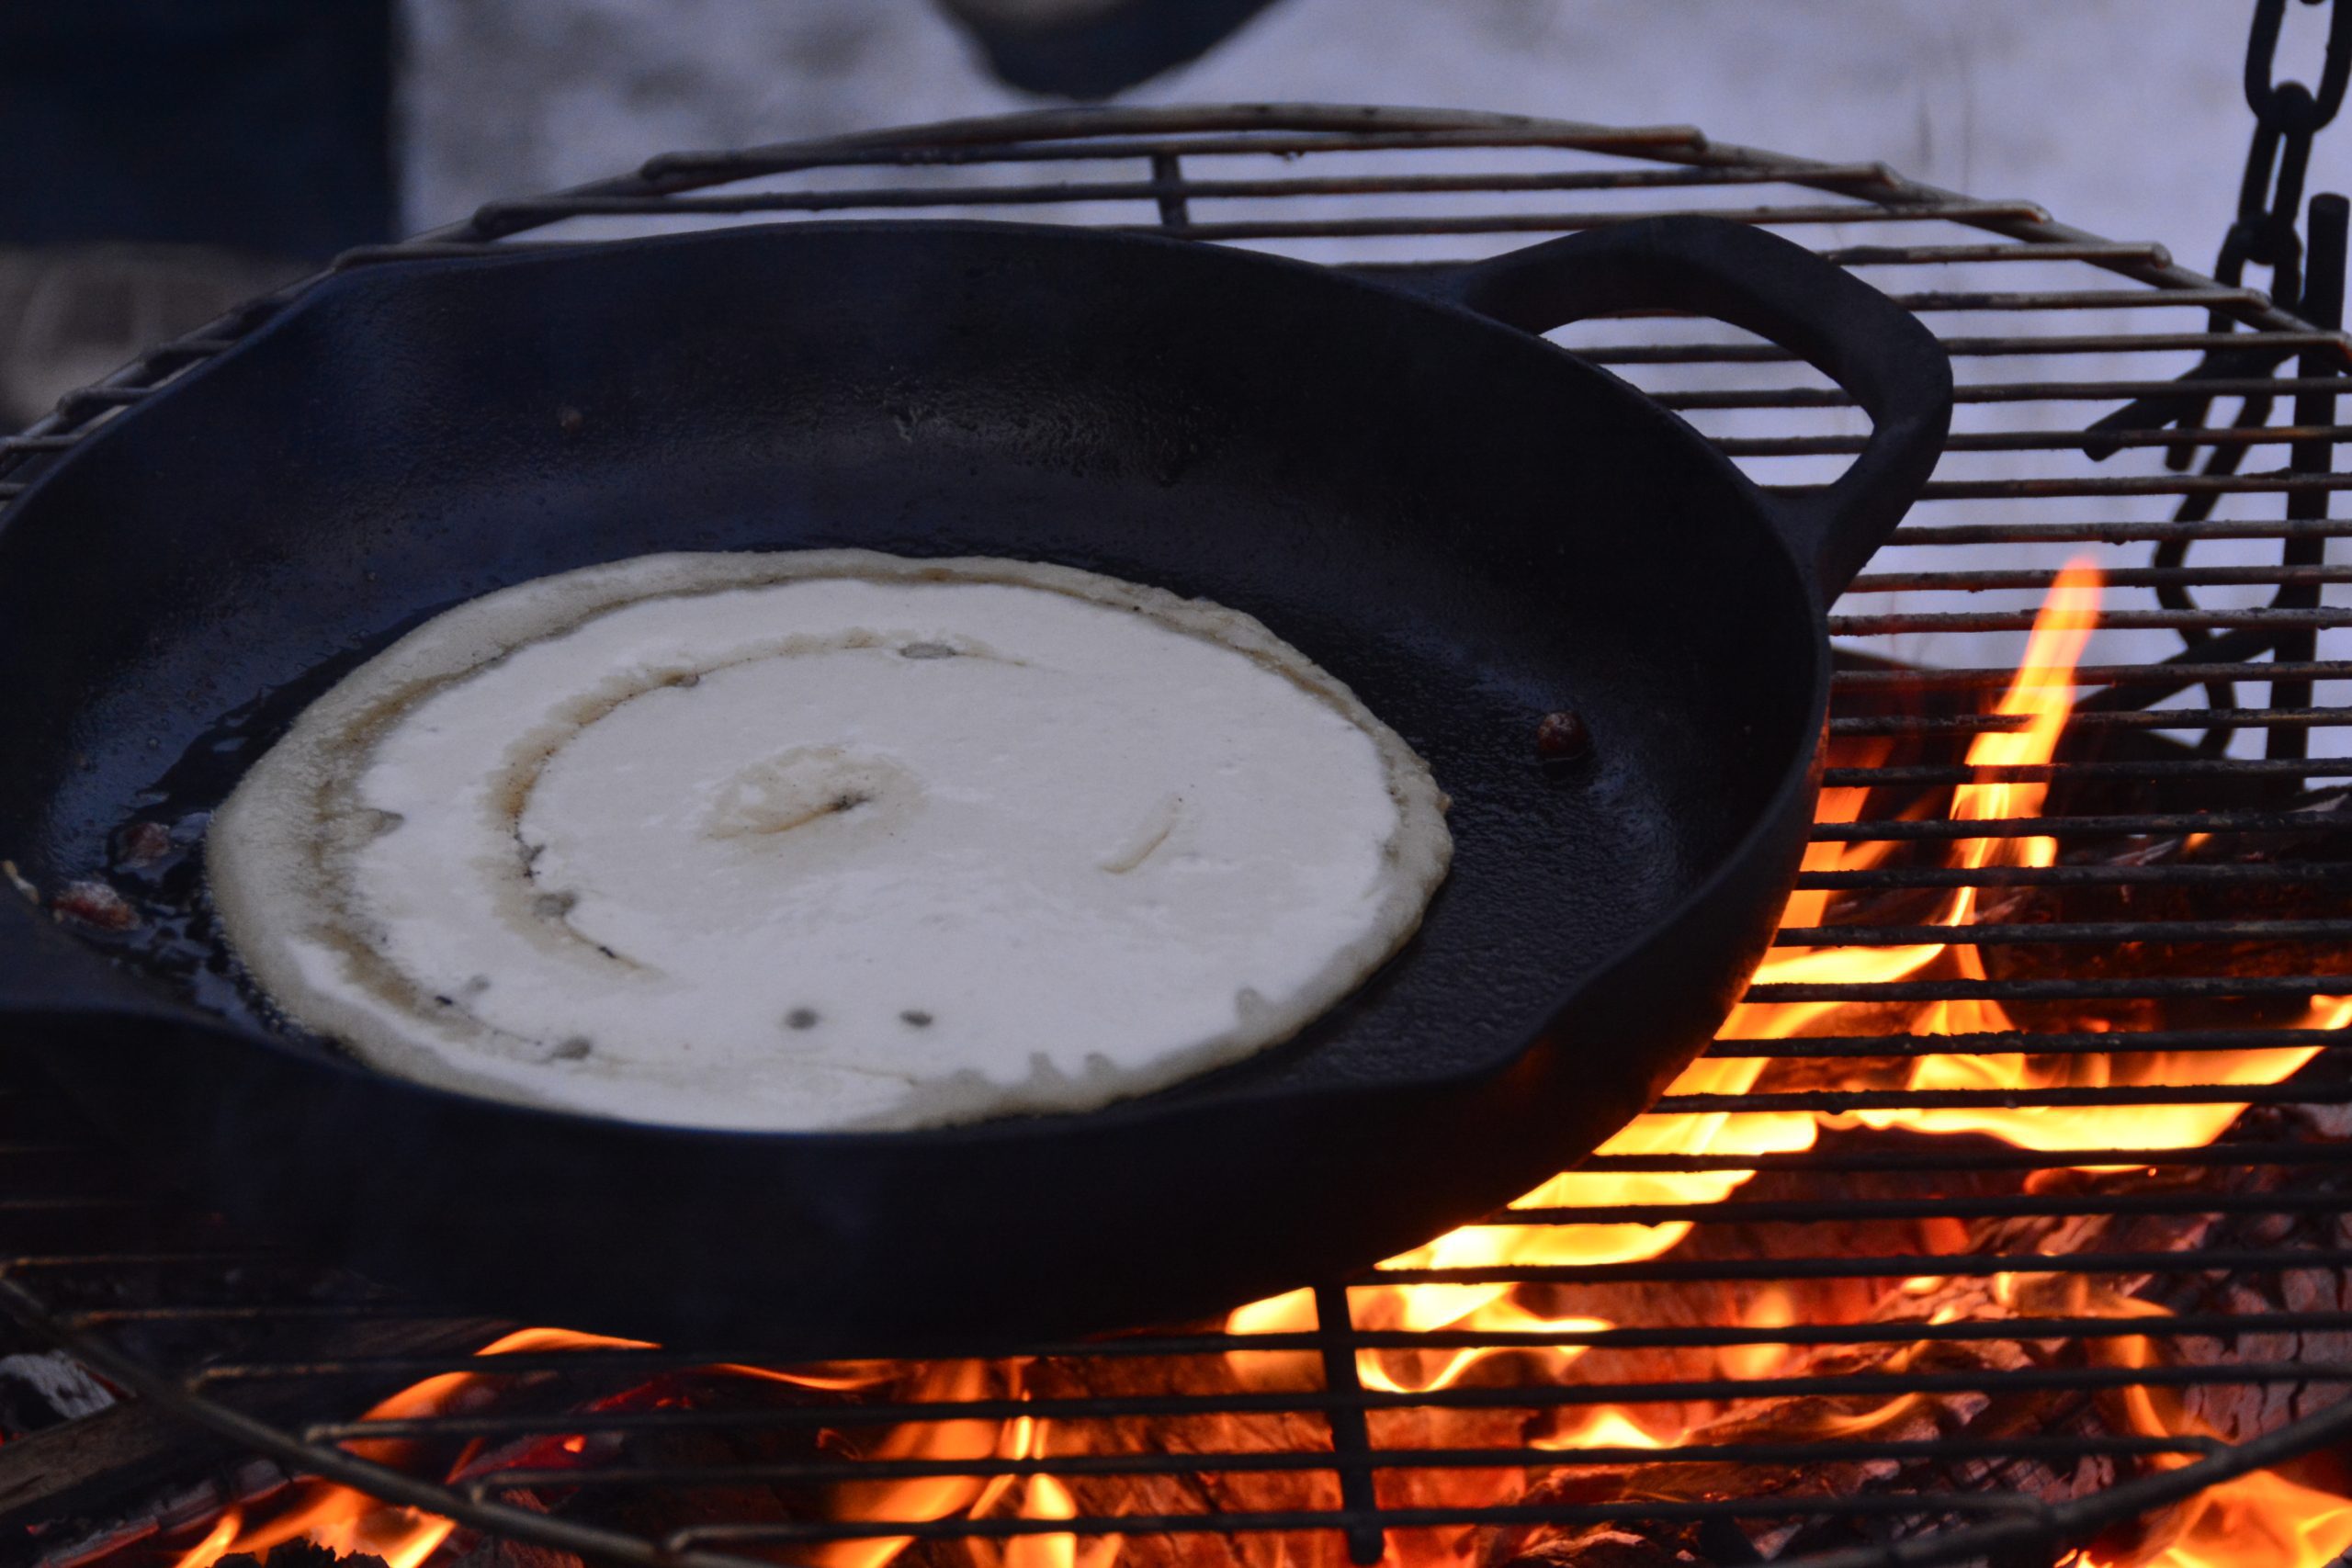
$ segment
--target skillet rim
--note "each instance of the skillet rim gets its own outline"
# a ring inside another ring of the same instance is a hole
[[[310,1050],[189,1001],[70,932],[42,947],[75,954],[74,1004],[29,1010],[84,1020],[128,1014],[148,1022],[198,1027],[271,1052],[288,1066],[380,1089],[420,1095],[475,1112],[502,1112],[568,1126],[592,1122],[642,1137],[873,1149],[892,1145],[1023,1144],[1084,1125],[1089,1133],[1209,1114],[1234,1100],[1307,1097],[1334,1102],[1386,1097],[1415,1087],[1464,1087],[1510,1072],[1584,998],[1640,956],[1667,929],[1685,922],[1771,849],[1785,818],[1815,786],[1827,712],[1831,655],[1823,604],[1816,603],[1777,502],[1690,423],[1622,377],[1542,335],[1510,326],[1452,299],[1319,263],[1162,234],[986,219],[835,219],[760,222],[496,254],[383,259],[316,279],[237,342],[119,413],[45,469],[0,511],[0,545],[56,481],[98,460],[109,439],[169,398],[254,352],[313,310],[422,277],[594,261],[614,254],[766,243],[802,233],[918,237],[979,232],[1114,253],[1130,251],[1188,258],[1178,265],[1273,269],[1354,293],[1371,308],[1430,312],[1455,330],[1480,333],[1505,353],[1543,355],[1552,375],[1583,376],[1635,416],[1669,429],[1687,454],[1749,505],[1787,579],[1786,590],[1807,607],[1809,672],[1804,731],[1812,737],[1726,850],[1687,891],[1507,1030],[1513,1045],[1486,1060],[1444,1070],[1384,1074],[1378,1082],[1339,1082],[1283,1090],[1236,1084],[1210,1097],[1166,1099],[1199,1077],[1089,1111],[1027,1114],[930,1127],[855,1131],[763,1130],[640,1122],[481,1095],[385,1072],[357,1059]],[[1411,958],[1417,934],[1372,975]],[[1250,1056],[1214,1071],[1246,1075]],[[28,907],[22,917],[38,930],[43,923]],[[0,1020],[17,1010],[0,995]],[[1481,264],[1449,266],[1445,277]],[[467,599],[427,610],[438,615]]]

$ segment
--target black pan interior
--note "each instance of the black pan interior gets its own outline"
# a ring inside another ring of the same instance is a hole
[[[1407,1247],[1577,1159],[1657,1089],[1725,1007],[1767,933],[1797,838],[1825,660],[1816,611],[1754,491],[1686,428],[1609,376],[1519,333],[1367,282],[1181,243],[990,224],[758,228],[553,255],[369,267],[322,286],[260,333],[99,433],[23,498],[0,539],[0,852],[43,889],[100,873],[127,819],[202,811],[331,675],[442,607],[536,575],[656,550],[843,547],[1057,560],[1242,607],[1341,678],[1428,758],[1453,798],[1455,868],[1407,950],[1291,1045],[1182,1088],[1093,1113],[887,1135],[780,1136],[639,1127],[483,1102],[371,1075],[298,1036],[107,1023],[139,981],[24,954],[51,1070],[119,1131],[248,1223],[464,1305],[653,1337],[695,1334],[815,1354],[948,1349],[1211,1311]],[[258,1023],[218,982],[221,953],[156,954],[144,933],[113,948],[152,982]],[[1565,778],[1546,776],[1532,747],[1540,716],[1566,707],[1588,720],[1595,752]]]
[[[1691,461],[1679,432],[1610,378],[1504,329],[1410,331],[1429,307],[1287,266],[1150,241],[1096,242],[1117,264],[1076,271],[1016,231],[977,225],[721,233],[543,261],[412,265],[346,277],[203,373],[205,397],[171,397],[131,415],[46,485],[0,542],[0,810],[12,856],[40,883],[88,874],[172,762],[233,710],[375,648],[439,607],[539,574],[649,551],[858,546],[914,555],[990,554],[1060,561],[1238,605],[1340,675],[1430,760],[1453,799],[1457,867],[1408,957],[1279,1057],[1218,1080],[1224,1089],[1447,1074],[1495,1061],[1580,969],[1648,925],[1729,850],[1800,744],[1811,631],[1790,570],[1721,469]],[[1566,783],[1546,777],[1531,748],[1537,718],[1562,707],[1582,714],[1597,739],[1593,765]],[[264,743],[297,705],[278,702],[252,739]],[[181,773],[226,787],[233,765]]]

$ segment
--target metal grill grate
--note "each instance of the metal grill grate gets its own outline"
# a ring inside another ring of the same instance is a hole
[[[1669,1095],[1643,1122],[1657,1147],[1589,1161],[1606,1177],[1756,1173],[1722,1201],[1548,1201],[1496,1217],[1494,1228],[1690,1226],[1679,1246],[1610,1261],[1419,1262],[1313,1289],[1308,1327],[1153,1333],[898,1375],[856,1392],[702,1370],[741,1359],[711,1348],[474,1350],[497,1335],[266,1253],[120,1183],[101,1150],[29,1085],[0,1103],[0,1303],[141,1397],[107,1416],[130,1461],[92,1473],[154,1482],[169,1443],[129,1437],[124,1410],[168,1410],[296,1473],[332,1478],[500,1536],[631,1562],[880,1562],[826,1543],[903,1540],[986,1564],[1034,1536],[1193,1561],[1468,1561],[1509,1526],[1570,1527],[1603,1524],[1721,1562],[1785,1552],[1826,1564],[2022,1561],[2352,1433],[2351,1113],[2342,1032],[2310,1026],[2352,987],[2352,813],[2343,808],[2352,615],[2324,543],[2352,529],[2326,516],[2345,339],[2172,265],[2163,249],[2066,230],[2028,202],[1973,200],[1907,183],[1879,164],[1826,164],[1713,144],[1689,128],[1614,130],[1469,114],[1317,107],[1052,112],[746,152],[666,155],[624,179],[486,209],[460,226],[344,258],[342,267],[737,220],[928,212],[1143,228],[1370,269],[1404,269],[1664,209],[1710,212],[1786,230],[1881,285],[1942,331],[1962,384],[1954,437],[1928,496],[1831,619],[1850,651],[1837,682],[1829,786],[1870,792],[1815,840],[1885,848],[1875,862],[1808,869],[1800,888],[1837,897],[1781,946],[1872,951],[1942,942],[1977,961],[1884,978],[1767,978],[1748,993],[1755,1008],[1839,1004],[1821,1034],[1718,1040],[1710,1059],[1763,1072]],[[1654,318],[1586,324],[1565,337],[1695,419],[1766,483],[1820,483],[1860,444],[1849,400],[1781,351],[1713,326]],[[2064,748],[2052,762],[1968,767],[1966,741],[2019,723],[1991,711],[2061,558],[2086,547],[2109,563],[2108,604]],[[0,448],[0,500],[91,428],[266,321],[300,285],[145,356]],[[1393,1287],[1510,1286],[1536,1327],[1433,1327],[1395,1319]],[[1967,782],[2050,784],[2037,816],[1954,822],[1939,804]],[[1860,1124],[1873,1118],[2025,1112],[2052,1130],[2031,1143]],[[937,1477],[962,1505],[882,1506],[852,1519],[820,1488]],[[1908,1082],[1921,1059],[1985,1065],[2020,1053],[2054,1065],[2043,1085]],[[478,1374],[462,1409],[356,1416],[402,1383],[459,1371]],[[1805,1148],[1676,1141],[1713,1118],[1745,1129],[1829,1119]],[[1871,1302],[1958,1293],[1973,1279],[2011,1314],[1896,1318]],[[2118,1427],[2109,1407],[2132,1389],[2178,1404],[2197,1425],[2165,1436]],[[1959,842],[2053,835],[2055,864],[1953,864]],[[1694,1426],[1680,1448],[1649,1447],[1640,1420],[1555,1443],[1601,1406]],[[2219,1142],[2187,1148],[2143,1119],[2250,1106]],[[2284,1082],[2229,1082],[2229,1064],[2296,1045],[2318,1054]],[[2003,1009],[2000,1024],[1928,1035],[1919,1008],[1978,1002]],[[1904,1419],[1774,1425],[1770,1412],[1838,1413],[1911,1395]],[[2226,424],[2174,400],[2201,355],[2200,394],[2241,404]],[[1958,928],[1929,917],[1957,889],[2004,907]],[[1486,1354],[1480,1374],[1424,1389],[1429,1357]],[[60,1562],[153,1527],[139,1526],[45,1541]],[[890,1429],[964,1434],[931,1454],[876,1446]],[[2094,461],[2082,431],[2122,402],[2132,409]],[[1600,1490],[1604,1466],[1641,1466],[1638,1501]],[[2187,1051],[2197,1067],[2136,1082],[2134,1067]],[[1631,1307],[1597,1327],[1574,1309],[1602,1295]],[[2276,447],[2292,468],[2239,472],[2249,451]],[[1462,1477],[1554,1476],[1523,1495]],[[247,1468],[227,1491],[284,1483]],[[2118,1295],[2172,1315],[2116,1315]],[[1772,1292],[1799,1310],[1748,1312]]]

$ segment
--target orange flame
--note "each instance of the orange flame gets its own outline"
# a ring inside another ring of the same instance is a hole
[[[1122,1541],[1114,1535],[1096,1538],[1081,1551],[1077,1536],[1062,1532],[1013,1538],[1004,1551],[1004,1568],[1114,1568]],[[1070,1519],[1079,1516],[1076,1501],[1064,1484],[1047,1473],[1029,1478],[1019,1517],[1035,1519]]]
[[[2312,1059],[2318,1046],[2231,1052],[2131,1053],[2034,1058],[2020,1055],[1921,1056],[1913,1066],[1908,1087],[1917,1090],[2234,1085],[2278,1083]],[[2246,1109],[2243,1102],[2131,1107],[1980,1107],[1866,1111],[1825,1119],[1825,1124],[1899,1127],[1924,1133],[1984,1133],[2030,1149],[2115,1146],[2180,1148],[2210,1145]],[[1979,735],[1967,752],[1970,765],[1984,767],[2046,762],[2053,753],[2070,707],[2073,672],[2098,617],[2099,575],[2087,562],[2078,560],[2061,573],[2031,634],[2023,663],[1996,712],[2028,721],[2018,729]],[[2048,789],[2040,783],[1990,782],[1960,786],[1951,815],[1962,821],[2038,816]],[[1917,1035],[2006,1032],[2018,1027],[2000,1005],[1984,1000],[1930,1003],[1910,1028]],[[1973,870],[1997,863],[2047,868],[2057,861],[2055,840],[2037,837],[1962,840],[1959,863]],[[2313,1005],[2299,1027],[2335,1030],[2352,1021],[2352,1003]],[[1948,950],[1962,979],[1986,978],[1979,949],[1962,943]],[[1978,890],[1966,887],[1937,923],[1962,925],[1973,919]],[[1947,951],[1931,949],[1917,968]]]
[[[922,1522],[984,1511],[1015,1484],[1012,1477],[982,1478],[959,1475],[842,1483],[833,1489],[831,1512],[839,1518]],[[876,1460],[920,1459],[957,1461],[1031,1459],[1038,1424],[1025,1416],[1013,1421],[969,1420],[906,1423],[890,1428],[865,1457]],[[993,1368],[982,1360],[920,1363],[910,1384],[899,1390],[899,1397],[914,1401],[961,1402],[991,1396]],[[817,1546],[808,1556],[817,1568],[884,1568],[911,1543],[910,1536],[842,1540]]]
[[[228,1551],[236,1540],[242,1526],[243,1513],[241,1508],[232,1505],[214,1525],[203,1540],[178,1559],[173,1568],[209,1568]]]
[[[1583,1449],[1608,1448],[1661,1449],[1667,1446],[1663,1440],[1638,1424],[1621,1409],[1601,1405],[1574,1414],[1568,1428],[1533,1437],[1529,1440],[1532,1447],[1570,1452]]]
[[[2245,1108],[2209,1106],[1980,1109],[1644,1115],[1602,1146],[1609,1155],[1745,1155],[1804,1150],[1829,1126],[1990,1134],[2030,1148],[2192,1146],[2212,1141]],[[2096,1568],[2219,1568],[2253,1558],[2313,1568],[2352,1543],[2352,1503],[2274,1475],[2254,1474],[2212,1489],[2147,1525],[2136,1540],[2096,1545],[2083,1560]],[[2044,763],[2055,754],[2070,709],[2075,670],[2098,619],[2100,576],[2084,561],[2059,574],[1996,713],[2013,725],[1977,735],[1965,760],[1983,769]],[[1931,1055],[1911,1064],[1908,1088],[2035,1089],[2058,1085],[2269,1083],[2297,1070],[2314,1052],[2300,1047],[2261,1051],[2062,1056]],[[174,1568],[209,1568],[228,1551],[256,1551],[301,1535],[341,1551],[375,1551],[394,1568],[419,1568],[451,1533],[452,1522],[314,1482],[259,1527],[232,1510]],[[1071,1520],[1083,1510],[1065,1479],[1035,1473],[844,1482],[831,1488],[826,1506],[833,1518],[918,1523],[955,1517]],[[1692,1224],[1520,1224],[1464,1225],[1391,1261],[1389,1266],[1431,1269],[1602,1264],[1655,1258],[1682,1242]],[[1602,1319],[1562,1312],[1515,1285],[1370,1285],[1349,1292],[1349,1313],[1359,1329],[1578,1335],[1611,1326]],[[844,1363],[791,1371],[728,1364],[715,1371],[842,1393],[877,1388],[910,1403],[1023,1398],[1027,1363],[968,1361]],[[965,1462],[1032,1460],[1084,1451],[1086,1438],[1024,1417],[908,1423],[885,1430],[863,1458]],[[1973,944],[1927,942],[1898,947],[1776,948],[1757,975],[1764,982],[1890,982],[1928,971],[1981,980],[1987,973]],[[1707,1204],[1726,1199],[1753,1171],[1649,1172],[1562,1172],[1513,1208]],[[1455,1386],[1498,1357],[1527,1358],[1549,1376],[1568,1371],[1586,1347],[1542,1346],[1358,1352],[1357,1376],[1369,1391],[1418,1393]],[[1560,1410],[1523,1440],[1555,1450],[1659,1448],[1682,1440],[1685,1416],[1598,1404]],[[1114,1568],[1122,1539],[1049,1532],[971,1548],[976,1568]],[[1770,1376],[1789,1353],[1770,1337],[1807,1309],[1784,1291],[1768,1286],[1747,1303],[1741,1320],[1759,1340],[1714,1352],[1727,1375]],[[1741,1004],[1722,1029],[1724,1039],[1777,1039],[1837,1027],[1840,1003]],[[1953,791],[1951,819],[1990,822],[2041,814],[2046,784],[1981,776]],[[1249,1389],[1315,1388],[1323,1375],[1317,1353],[1246,1348],[1224,1357],[1225,1375]],[[1316,1329],[1316,1296],[1304,1289],[1237,1308],[1225,1325],[1236,1338]],[[1964,868],[2054,865],[2057,840],[2033,836],[1959,839],[1951,863]],[[2015,1031],[2017,1023],[1996,1003],[1925,1004],[1907,1021],[1914,1037]],[[1699,1060],[1671,1086],[1676,1094],[1736,1095],[1755,1089],[1771,1061],[1731,1056]],[[477,1373],[429,1378],[368,1412],[384,1418],[449,1410],[476,1396]],[[840,1540],[802,1550],[809,1568],[888,1568],[912,1537]],[[2171,1435],[2196,1425],[2176,1396],[2140,1388],[2124,1396],[2123,1417],[2134,1430]],[[1473,1535],[1403,1531],[1391,1553],[1414,1568],[1462,1562],[1476,1553]],[[1883,863],[1891,843],[1819,841],[1807,846],[1806,871],[1857,870]],[[541,1328],[508,1337],[481,1353],[637,1343]],[[1835,893],[1799,889],[1782,912],[1784,929],[1831,924]],[[1921,923],[1959,929],[1979,917],[1979,890],[1956,888]],[[1858,821],[1870,805],[1865,789],[1826,789],[1815,813],[1821,822]],[[1857,1433],[1900,1419],[1921,1397],[1909,1394],[1877,1410],[1834,1418]],[[2352,998],[2312,1007],[2306,1028],[2352,1025]],[[1485,1500],[1507,1501],[1517,1481],[1490,1475],[1463,1483]],[[2011,1310],[2027,1286],[2009,1277],[1992,1281],[1996,1305]],[[353,1442],[354,1452],[398,1464],[401,1444]],[[2120,1295],[2087,1310],[2147,1314],[2158,1310]],[[1928,1224],[1940,1249],[1962,1245],[1960,1226]],[[1895,1287],[1924,1295],[1943,1283],[1928,1276]],[[2144,1339],[2114,1341],[2124,1356],[2151,1354]]]
[[[2242,1104],[2149,1107],[1908,1109],[1841,1114],[1789,1112],[1647,1114],[1602,1145],[1606,1154],[1713,1154],[1793,1151],[1812,1147],[1822,1126],[1900,1127],[1928,1134],[1984,1133],[2027,1147],[2189,1147],[2211,1142],[2245,1110]],[[2088,561],[2073,561],[2059,574],[2033,627],[2018,669],[1994,712],[2015,724],[1978,734],[1965,754],[1972,768],[2037,766],[2053,758],[2071,709],[2075,671],[2098,620],[2102,577]],[[2259,1051],[2066,1056],[2051,1063],[2021,1055],[1920,1056],[1910,1069],[1908,1088],[2034,1089],[2057,1085],[2274,1083],[2302,1066],[2316,1047]],[[1611,1263],[1656,1258],[1680,1243],[1691,1225],[1680,1221],[1653,1225],[1472,1225],[1453,1231],[1389,1263],[1413,1269]],[[1552,1331],[1607,1327],[1600,1320],[1532,1313],[1507,1285],[1359,1288],[1349,1297],[1355,1326]],[[1778,983],[1889,983],[1948,963],[1962,979],[1986,977],[1974,945],[1935,942],[1893,947],[1775,948],[1755,978]],[[1705,1203],[1721,1201],[1753,1175],[1737,1170],[1669,1173],[1564,1172],[1518,1201],[1518,1208]],[[1358,1374],[1367,1388],[1418,1393],[1450,1386],[1502,1348],[1476,1348],[1399,1371],[1415,1353],[1361,1351]],[[1951,819],[1985,822],[2040,816],[2049,787],[2041,782],[1981,777],[1954,790]],[[1790,1038],[1824,1024],[1843,1003],[1741,1004],[1720,1031],[1724,1039]],[[1954,860],[1961,868],[2055,865],[2060,847],[2051,836],[1962,838]],[[1672,1084],[1672,1094],[1738,1095],[1755,1089],[1770,1059],[1712,1056],[1695,1063]],[[1995,1002],[1928,1003],[1909,1025],[1914,1035],[2011,1032],[2018,1024]],[[1581,1414],[1570,1434],[1532,1439],[1545,1446],[1645,1446],[1660,1440],[1624,1411],[1600,1406]],[[1314,1326],[1312,1293],[1300,1292],[1238,1309],[1226,1325],[1235,1335]],[[1815,841],[1803,860],[1805,871],[1856,870],[1883,862],[1889,843]],[[1792,895],[1780,923],[1787,929],[1825,925],[1835,894],[1802,888]],[[1766,1343],[1725,1348],[1720,1362],[1733,1376],[1766,1376],[1785,1352]],[[1979,889],[1964,886],[1951,893],[1922,924],[1964,927],[1980,909]],[[1836,787],[1823,791],[1815,819],[1846,823],[1861,816],[1868,791]],[[2352,1024],[2352,998],[2313,1005],[2303,1027],[2332,1029]],[[1761,1296],[1749,1309],[1748,1326],[1768,1329],[1792,1321],[1790,1303]],[[1866,1430],[1900,1416],[1902,1402],[1845,1419]],[[1544,1351],[1555,1372],[1583,1353],[1577,1346]],[[2132,1568],[2189,1568],[2188,1559],[2134,1558]],[[2238,1506],[2223,1487],[2207,1512],[2219,1518]],[[2352,1506],[2325,1494],[2294,1489],[2330,1511]],[[2290,1483],[2263,1476],[2265,1495],[2277,1502]],[[2279,1560],[2316,1565],[2335,1550]]]
[[[2352,1549],[2352,1500],[2267,1472],[2255,1472],[2203,1489],[2179,1504],[2110,1531],[2081,1554],[2083,1568],[2231,1568],[2239,1563],[2278,1563],[2292,1568],[2316,1568]],[[2132,1384],[2105,1396],[2119,1412],[2110,1419],[2122,1431],[2149,1436],[2212,1437],[2212,1429],[2187,1408],[2177,1389]],[[2041,1293],[2063,1292],[2060,1311],[2162,1320],[2172,1315],[2160,1306],[2076,1280],[2062,1287],[2045,1283]],[[2156,1339],[2133,1337],[2108,1340],[2094,1355],[2118,1365],[2140,1369],[2159,1362]],[[2177,1453],[2152,1461],[2161,1470],[2191,1463],[2189,1456]],[[2031,1309],[2045,1310],[2052,1303],[2036,1301]]]
[[[2022,663],[1996,713],[2022,724],[1978,736],[1967,754],[1973,767],[2045,762],[2053,755],[2071,707],[2074,671],[2097,622],[2101,581],[2095,568],[2076,561],[2060,574],[2033,629]],[[1679,1244],[1692,1227],[1688,1221],[1656,1224],[1472,1225],[1447,1234],[1386,1265],[1417,1269],[1606,1264],[1655,1258]],[[1542,1330],[1606,1327],[1597,1319],[1535,1315],[1516,1300],[1517,1286],[1406,1285],[1351,1292],[1351,1311],[1359,1328]],[[1640,1116],[1600,1147],[1603,1154],[1762,1154],[1809,1149],[1828,1119],[1806,1112],[1699,1112]],[[1563,1172],[1512,1205],[1521,1208],[1718,1202],[1750,1179],[1751,1171]],[[1758,970],[1759,983],[1889,982],[1916,974],[1953,949],[1931,942],[1911,946],[1775,949]],[[1720,1032],[1729,1040],[1794,1036],[1838,1010],[1838,1003],[1740,1004]],[[1987,780],[1957,789],[1951,815],[1964,821],[2038,815],[2046,785]],[[1504,1351],[1484,1347],[1456,1353],[1432,1371],[1402,1375],[1388,1365],[1393,1354],[1362,1352],[1359,1372],[1369,1387],[1425,1391],[1450,1386],[1480,1362]],[[1752,1090],[1770,1061],[1761,1057],[1707,1057],[1692,1064],[1670,1087],[1679,1095],[1736,1095]],[[2055,863],[2054,839],[1961,840],[1961,863],[1973,870],[1999,860],[2042,866]],[[1270,1316],[1294,1328],[1313,1325],[1312,1303],[1300,1292],[1234,1313],[1228,1332],[1264,1332]],[[1817,841],[1807,846],[1803,867],[1809,871],[1858,869],[1884,859],[1888,844]],[[1830,892],[1799,888],[1782,913],[1783,927],[1817,927],[1830,912]],[[1835,787],[1822,792],[1817,821],[1853,821],[1864,808],[1867,790]],[[1937,1111],[1873,1112],[1871,1125],[1908,1124],[1924,1131],[1966,1131]],[[1976,907],[1976,889],[1962,887],[1948,897],[1928,924],[1967,924]],[[1546,1351],[1555,1371],[1577,1358],[1577,1348]],[[1928,1057],[1914,1075],[1917,1088],[1939,1062],[1973,1058]]]
[[[2276,1563],[2306,1568],[2330,1562],[2352,1547],[2352,1500],[2258,1471],[2205,1490],[2165,1515],[2153,1536],[2115,1553],[2094,1547],[2083,1557],[2086,1568],[2225,1568],[2237,1563]]]
[[[266,1521],[247,1528],[240,1511],[232,1508],[201,1542],[175,1563],[173,1568],[208,1568],[229,1551],[262,1555],[284,1541],[303,1538],[341,1554],[369,1553],[381,1557],[390,1568],[420,1568],[456,1528],[454,1520],[408,1506],[384,1504],[366,1494],[331,1482],[306,1483]],[[408,1419],[452,1412],[482,1380],[478,1374],[453,1371],[422,1380],[368,1409],[365,1419]],[[646,1348],[647,1343],[551,1328],[525,1328],[505,1336],[477,1353],[481,1356],[580,1348]],[[355,1454],[400,1468],[411,1446],[376,1438],[346,1444]],[[455,1474],[474,1456],[479,1445],[470,1445],[449,1472]]]

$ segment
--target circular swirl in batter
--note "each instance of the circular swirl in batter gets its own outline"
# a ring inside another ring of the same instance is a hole
[[[826,552],[651,556],[540,579],[469,602],[428,621],[313,703],[216,814],[206,850],[212,893],[235,953],[283,1011],[386,1070],[496,1097],[644,1122],[776,1130],[897,1128],[1087,1108],[1162,1087],[1283,1040],[1347,993],[1409,937],[1451,858],[1442,796],[1424,762],[1337,681],[1242,613],[1087,572],[1022,561]]]

